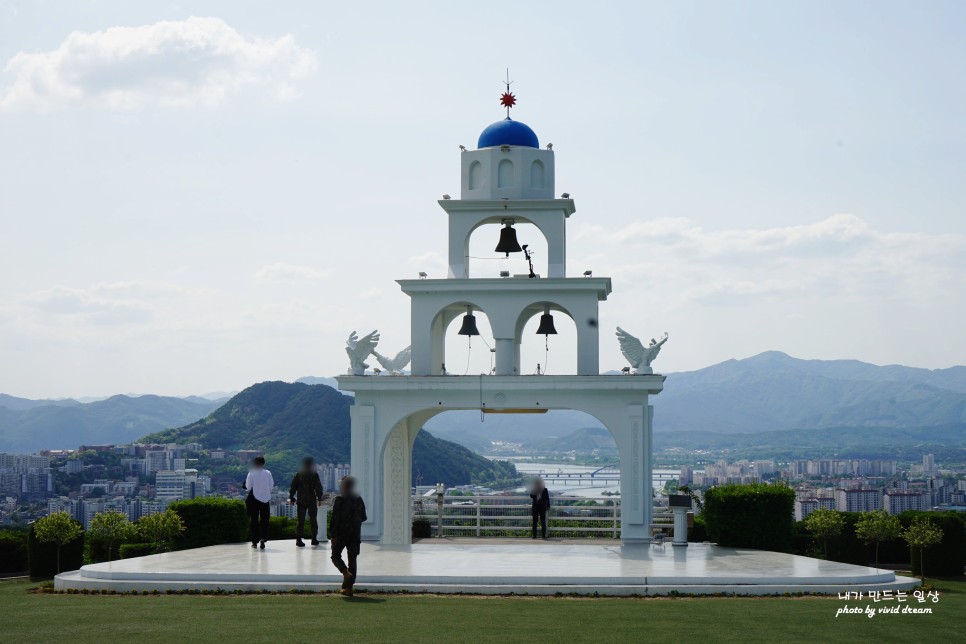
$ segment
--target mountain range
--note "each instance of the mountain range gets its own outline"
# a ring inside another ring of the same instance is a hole
[[[84,403],[72,399],[58,400],[31,400],[0,394],[0,452],[33,452],[45,449],[75,449],[82,444],[103,444],[131,442],[147,433],[185,424],[206,416],[222,404],[225,400],[209,400],[198,397],[179,398],[150,395],[137,396],[117,395],[96,402]]]
[[[932,370],[893,365],[878,366],[853,360],[801,360],[773,350],[742,360],[730,360],[694,371],[668,374],[663,393],[651,399],[655,407],[655,433],[683,436],[754,434],[787,430],[874,427],[906,429],[937,427],[962,427],[966,435],[966,366]],[[207,416],[224,402],[197,397],[117,396],[88,404],[73,400],[29,400],[0,394],[0,451],[33,451],[44,448],[73,448],[82,443],[125,442],[167,428],[182,427]],[[595,419],[579,412],[561,410],[527,418],[522,424],[519,417],[488,415],[483,422],[476,411],[449,412],[431,419],[425,427],[435,437],[450,440],[485,454],[495,442],[519,443],[552,451],[573,444],[593,445],[599,443],[600,434],[588,434],[582,430],[601,427]],[[338,386],[333,378],[306,377],[299,381],[305,385]],[[583,434],[568,439],[575,431]]]
[[[655,433],[688,436],[723,434],[754,434],[787,430],[876,427],[912,430],[933,427],[959,427],[966,437],[966,367],[931,370],[894,365],[878,366],[853,360],[801,360],[773,350],[742,360],[730,360],[698,370],[668,374],[663,393],[650,398],[655,408]],[[578,411],[556,410],[527,420],[525,427],[509,415],[481,423],[478,412],[453,412],[435,417],[425,426],[440,437],[455,441],[482,452],[490,441],[519,443],[530,449],[566,451],[569,444],[592,445],[584,429],[601,427],[597,420]]]

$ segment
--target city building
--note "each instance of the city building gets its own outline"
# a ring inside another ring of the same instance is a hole
[[[897,515],[909,510],[917,510],[921,511],[930,509],[929,496],[926,492],[898,491],[889,490],[884,493],[882,499],[882,507],[888,514]]]
[[[836,509],[836,500],[831,497],[813,497],[795,501],[794,510],[794,516],[796,521],[800,521],[805,519],[814,511],[820,509]]]
[[[882,490],[875,488],[863,488],[838,489],[835,493],[836,509],[845,512],[864,512],[882,509]]]

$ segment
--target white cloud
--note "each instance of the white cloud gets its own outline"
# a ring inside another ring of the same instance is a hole
[[[892,298],[921,301],[925,298],[942,299],[962,288],[961,271],[966,263],[966,237],[960,235],[888,232],[877,230],[856,215],[840,214],[812,223],[783,227],[707,230],[686,219],[660,219],[635,223],[610,234],[597,226],[587,226],[577,231],[578,238],[595,239],[595,256],[575,259],[579,265],[594,265],[596,274],[609,274],[622,280],[645,281],[651,293],[661,293],[663,301],[684,305],[690,303],[743,306],[750,299],[846,296],[850,298],[875,299],[887,294]],[[614,262],[614,257],[630,261]]]
[[[262,267],[256,272],[255,276],[258,281],[263,282],[291,282],[314,281],[324,278],[329,272],[324,271],[308,266],[283,263],[276,263]]]
[[[164,21],[138,27],[117,26],[91,33],[73,31],[55,50],[38,53],[19,52],[7,62],[4,71],[10,82],[0,96],[0,110],[50,111],[75,107],[89,107],[116,110],[133,110],[148,106],[170,108],[193,107],[215,108],[240,91],[255,89],[266,91],[274,100],[290,100],[298,95],[297,83],[314,74],[318,60],[312,51],[298,46],[293,36],[287,35],[274,39],[245,37],[218,17],[191,17],[183,21]]]
[[[150,307],[136,300],[112,299],[99,296],[97,289],[71,289],[60,285],[25,298],[27,303],[32,308],[48,316],[68,317],[71,323],[81,321],[97,325],[105,325],[141,323],[150,320],[154,315]]]

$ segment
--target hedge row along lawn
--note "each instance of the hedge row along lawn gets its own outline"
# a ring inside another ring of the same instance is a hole
[[[489,597],[410,595],[361,595],[349,600],[336,595],[285,595],[195,596],[184,595],[98,596],[31,593],[37,582],[0,581],[0,642],[70,641],[76,643],[113,641],[162,642],[473,642],[631,642],[654,641],[763,642],[850,642],[960,641],[962,616],[966,610],[966,581],[933,581],[940,593],[939,602],[920,604],[909,595],[907,603],[840,600],[836,597],[762,598],[645,598]],[[932,614],[878,614],[870,619],[864,614],[835,615],[845,606],[931,607]]]

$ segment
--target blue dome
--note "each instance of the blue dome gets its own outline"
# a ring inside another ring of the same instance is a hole
[[[484,129],[478,140],[478,148],[496,147],[504,145],[539,148],[538,137],[528,125],[518,121],[514,121],[509,118],[495,122]]]

